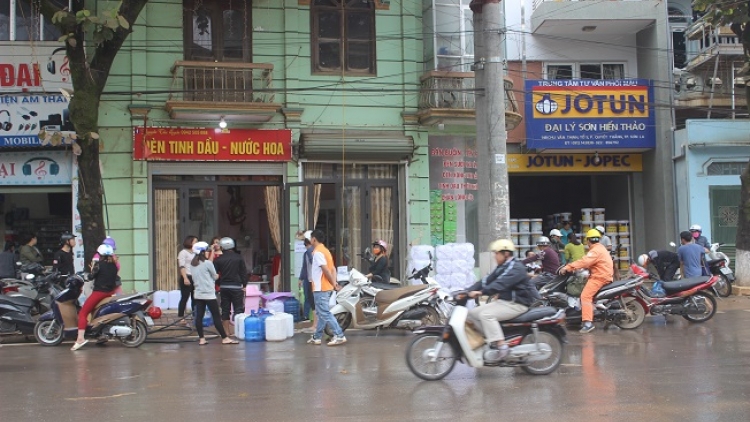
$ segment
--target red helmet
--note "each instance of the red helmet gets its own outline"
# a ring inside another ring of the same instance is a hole
[[[148,313],[150,317],[154,319],[158,319],[162,316],[162,312],[161,308],[156,306],[153,306],[148,309]]]

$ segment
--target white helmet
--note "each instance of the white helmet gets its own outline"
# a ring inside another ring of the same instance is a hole
[[[101,256],[109,256],[114,255],[114,251],[112,247],[111,246],[106,244],[101,244],[97,249],[97,253]]]
[[[603,236],[605,233],[605,228],[603,226],[599,225],[598,225],[594,227],[596,228],[594,229],[598,230]]]
[[[649,260],[649,255],[647,254],[641,254],[638,258],[638,262],[639,266],[643,267],[647,267],[646,266]]]
[[[220,247],[224,250],[230,250],[235,248],[235,243],[233,239],[229,237],[225,237],[221,238],[219,243]]]
[[[539,245],[548,245],[550,244],[550,240],[548,237],[542,236],[538,238],[536,244]]]
[[[312,231],[310,230],[308,230],[304,232],[303,236],[305,240],[311,241],[311,237]]]
[[[194,254],[198,254],[207,250],[209,247],[208,243],[202,241],[198,242],[197,242],[193,245],[192,250]]]
[[[700,225],[694,224],[692,226],[691,224],[689,231],[695,231],[702,232],[702,229]]]
[[[555,236],[562,237],[562,233],[557,229],[552,229],[549,234],[550,237]]]

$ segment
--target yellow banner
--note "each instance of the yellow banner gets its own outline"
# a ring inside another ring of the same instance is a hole
[[[508,173],[554,173],[567,172],[586,173],[617,172],[642,172],[642,155],[627,153],[619,154],[601,153],[599,154],[507,154]]]
[[[648,86],[627,87],[534,87],[532,95],[533,111],[533,117],[537,119],[614,118],[648,118],[650,113]]]

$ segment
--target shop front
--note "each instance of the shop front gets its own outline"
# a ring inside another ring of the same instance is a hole
[[[283,229],[288,214],[284,207],[284,178],[291,155],[291,131],[235,129],[229,130],[190,128],[149,128],[135,129],[134,159],[149,161],[152,238],[154,288],[162,290],[174,290],[178,279],[176,257],[186,236],[195,236],[209,243],[215,237],[232,237],[247,266],[251,281],[268,282],[264,287],[280,289],[287,287],[280,281],[285,279],[284,245],[289,243]]]

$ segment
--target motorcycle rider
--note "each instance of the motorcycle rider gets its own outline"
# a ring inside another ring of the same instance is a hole
[[[552,249],[557,252],[559,261],[561,264],[565,264],[564,250],[564,246],[561,241],[562,233],[557,229],[552,229],[549,234]]]
[[[702,229],[700,225],[694,224],[690,227],[689,231],[694,239],[695,243],[701,246],[705,249],[705,254],[710,252],[711,245],[709,241],[706,237],[702,235]]]
[[[665,250],[660,251],[652,250],[645,254],[640,255],[638,259],[638,264],[642,267],[646,269],[650,262],[655,267],[660,279],[663,281],[673,281],[677,270],[680,268],[680,260],[677,253]]]
[[[73,247],[75,246],[76,236],[67,232],[62,234],[60,240],[61,248],[55,252],[53,259],[53,270],[57,271],[62,275],[71,275],[75,274],[74,258]]]
[[[599,231],[601,235],[600,242],[610,253],[612,257],[614,258],[617,251],[613,255],[613,247],[611,238],[605,234],[605,229],[602,225],[598,225],[594,228]],[[620,279],[620,275],[619,271],[616,267],[615,260],[613,259],[613,279],[616,281]]]
[[[389,261],[386,253],[387,247],[387,243],[381,239],[372,244],[375,257],[369,268],[369,272],[366,276],[369,280],[377,276],[381,279],[372,280],[386,283],[390,282],[391,275],[389,267]]]
[[[485,295],[497,295],[499,299],[477,307],[469,311],[469,317],[484,335],[485,339],[496,352],[491,358],[492,361],[499,361],[509,354],[509,349],[503,340],[505,339],[500,322],[512,319],[526,312],[531,304],[540,297],[538,291],[530,280],[522,263],[514,258],[515,247],[512,241],[505,239],[493,241],[488,250],[493,252],[497,266],[491,273],[469,288],[469,298],[475,298]]]
[[[541,274],[533,278],[532,281],[533,285],[540,287],[552,280],[554,277],[560,266],[559,256],[553,248],[552,250],[550,239],[544,236],[538,238],[536,243],[540,251],[522,261],[523,265],[540,260],[542,264],[542,269]]]
[[[590,272],[588,280],[581,294],[582,320],[582,324],[581,333],[589,333],[595,328],[593,324],[593,299],[597,292],[604,286],[612,282],[613,270],[612,272],[613,265],[611,256],[604,246],[600,244],[601,233],[597,229],[592,229],[587,232],[587,240],[589,247],[589,252],[582,258],[575,262],[568,264],[560,270],[560,275],[581,269],[588,268]]]
[[[78,338],[70,350],[74,351],[78,350],[89,342],[85,338],[85,332],[88,325],[88,315],[93,312],[97,305],[104,299],[113,295],[115,289],[118,276],[117,259],[114,255],[114,251],[111,246],[103,244],[97,248],[97,252],[100,256],[100,260],[95,264],[88,278],[93,281],[93,291],[87,298],[80,310],[78,314]]]

